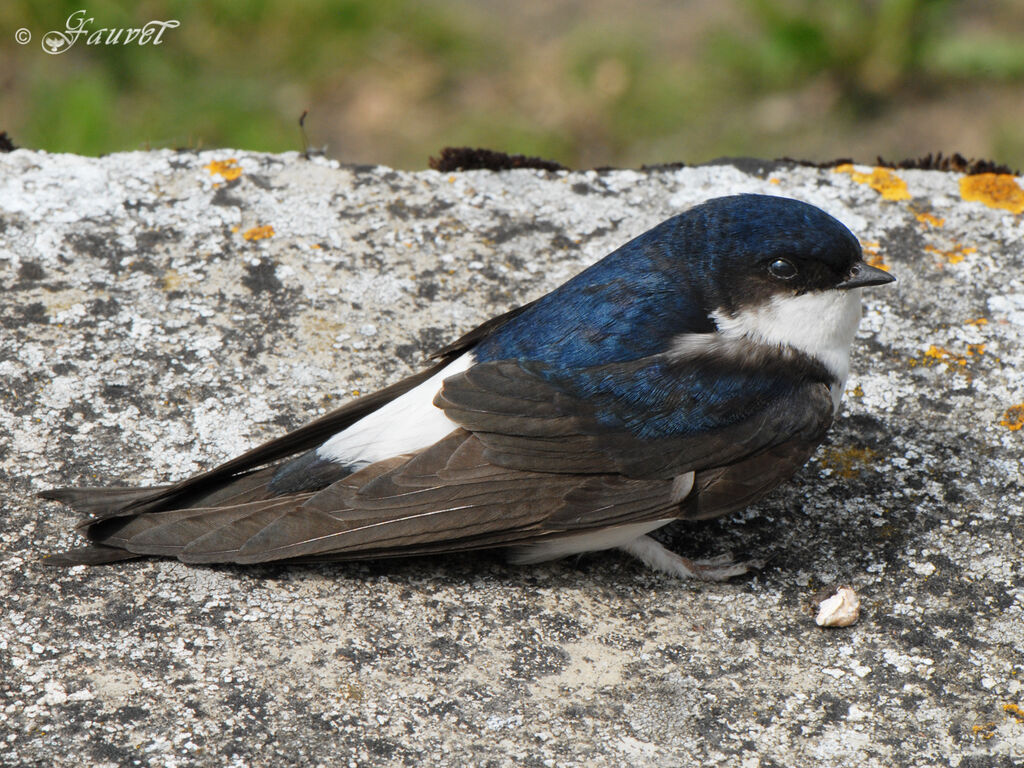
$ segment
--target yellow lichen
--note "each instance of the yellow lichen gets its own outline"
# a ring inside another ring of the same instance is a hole
[[[894,174],[889,168],[877,167],[867,174],[856,171],[852,163],[838,165],[833,171],[839,173],[848,173],[855,182],[867,184],[877,191],[884,199],[893,201],[906,200],[911,198],[906,182]]]
[[[962,262],[967,256],[977,252],[977,247],[964,246],[959,243],[955,243],[953,248],[945,251],[930,245],[923,246],[925,251],[940,256],[947,262],[951,264],[956,264]]]
[[[879,254],[875,254],[873,255],[869,255],[865,260],[868,265],[882,270],[886,272],[890,272],[890,267],[884,263],[883,257]]]
[[[223,161],[214,161],[203,167],[212,175],[219,175],[227,181],[232,181],[240,177],[243,169],[239,166],[236,158],[231,158]]]
[[[1012,431],[1017,431],[1024,427],[1024,402],[1013,406],[1007,409],[999,423],[1000,425],[1005,427]]]
[[[165,291],[173,291],[178,289],[182,283],[182,277],[175,269],[169,269],[163,274],[161,281],[162,289]]]
[[[822,466],[832,470],[841,477],[849,479],[860,473],[863,467],[869,465],[871,461],[878,453],[871,448],[848,447],[846,448],[828,448],[823,451],[821,459]]]
[[[1018,722],[1024,724],[1024,708],[1015,703],[1003,704],[1003,710],[1016,720]]]
[[[936,228],[944,226],[945,219],[937,217],[930,213],[926,212],[915,214],[918,222],[929,225]]]
[[[966,354],[959,354],[935,345],[930,345],[925,352],[920,363],[927,366],[942,362],[951,367],[966,367],[969,356],[981,355],[984,351],[985,344],[970,344]],[[918,361],[912,359],[911,366],[917,365]]]
[[[272,225],[265,225],[251,228],[243,233],[244,240],[253,241],[270,238],[275,234]]]
[[[365,694],[362,688],[357,684],[347,681],[341,691],[342,698],[352,701],[363,701]]]
[[[958,355],[944,348],[939,347],[931,344],[925,354],[925,358],[930,358],[937,362],[941,360],[949,365],[966,366],[967,363],[966,356]]]
[[[996,724],[993,722],[989,722],[982,725],[978,725],[972,726],[972,735],[979,736],[983,739],[986,740],[992,739],[995,734],[995,730]]]
[[[889,266],[885,264],[882,256],[879,252],[880,247],[880,243],[871,241],[866,241],[861,243],[863,249],[865,253],[865,259],[866,263],[873,267],[879,268],[886,272],[890,271]]]
[[[967,176],[960,180],[960,189],[961,197],[966,201],[973,201],[980,202],[989,207],[1004,209],[1016,214],[1024,212],[1024,190],[1019,185],[1015,176],[1007,174],[986,173]]]
[[[972,319],[965,322],[966,325],[971,325],[978,326],[987,325],[989,321],[986,318],[982,317],[980,318]]]

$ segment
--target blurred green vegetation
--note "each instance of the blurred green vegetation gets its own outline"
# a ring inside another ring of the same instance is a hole
[[[308,137],[338,159],[420,169],[442,146],[467,144],[548,157],[574,167],[705,160],[718,155],[797,156],[812,159],[894,157],[937,151],[982,155],[1018,167],[1024,166],[1024,106],[1018,92],[1024,76],[1024,4],[1014,0],[828,0],[740,0],[691,3],[559,0],[513,4],[451,0],[155,0],[133,3],[108,0],[7,0],[0,8],[0,125],[20,146],[88,154],[145,148],[226,146],[275,152],[303,148],[296,120],[308,108]],[[181,25],[164,33],[162,46],[87,46],[83,38],[61,55],[44,54],[38,42],[85,5],[91,29],[141,26],[150,20],[177,19]],[[26,46],[13,41],[15,29],[28,28],[34,37]]]

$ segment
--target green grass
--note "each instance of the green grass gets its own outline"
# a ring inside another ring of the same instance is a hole
[[[0,7],[0,126],[24,147],[89,154],[145,148],[226,146],[269,151],[302,149],[297,118],[307,107],[309,139],[342,159],[421,168],[443,145],[470,144],[550,157],[570,165],[627,165],[737,154],[845,155],[844,146],[916,99],[941,102],[964,88],[989,88],[1011,100],[1024,74],[1024,17],[1010,0],[992,0],[979,24],[965,23],[965,5],[946,0],[734,0],[722,18],[684,19],[707,27],[694,43],[661,22],[662,7],[625,4],[615,13],[586,15],[570,3],[539,28],[511,14],[497,19],[469,0],[154,0],[143,3],[9,0]],[[68,52],[51,57],[39,49],[40,38],[85,4],[95,28],[140,26],[150,19],[178,19],[180,27],[165,31],[162,46],[86,46],[82,39]],[[1009,103],[987,115],[966,112],[963,119],[987,121],[988,150],[1006,163],[1024,166],[1024,146]],[[910,136],[899,146],[879,143],[877,154],[898,155],[914,144]],[[33,31],[32,43],[21,47],[11,40],[20,26]],[[961,148],[928,145],[919,152]]]

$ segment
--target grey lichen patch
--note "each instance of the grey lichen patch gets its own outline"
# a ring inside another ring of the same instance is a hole
[[[354,765],[1011,765],[1024,751],[1024,726],[1008,707],[1024,703],[1024,577],[1020,568],[1024,433],[1007,414],[1024,401],[1024,227],[1021,216],[960,200],[957,174],[899,171],[911,198],[892,201],[848,173],[759,163],[609,172],[401,173],[380,167],[342,167],[323,158],[229,152],[124,154],[95,159],[19,151],[0,156],[0,587],[0,765]],[[722,584],[678,583],[611,553],[532,568],[509,568],[495,555],[328,567],[197,568],[160,560],[61,572],[42,567],[37,555],[72,544],[73,514],[32,498],[33,492],[57,484],[160,483],[196,472],[417,368],[428,354],[479,322],[537,296],[667,216],[703,199],[740,191],[802,198],[840,217],[861,239],[868,257],[899,275],[895,287],[869,292],[843,411],[824,446],[791,483],[734,518],[675,526],[659,534],[685,555],[744,553],[770,561],[753,579]],[[862,599],[857,625],[824,634],[806,607],[812,595],[837,582],[852,585]]]

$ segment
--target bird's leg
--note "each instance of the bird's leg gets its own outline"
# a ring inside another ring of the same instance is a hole
[[[712,558],[701,560],[691,560],[669,550],[649,536],[645,535],[619,546],[619,548],[640,560],[649,567],[682,578],[694,578],[706,581],[722,581],[764,566],[763,561],[757,560],[734,562],[730,554],[725,554]]]

